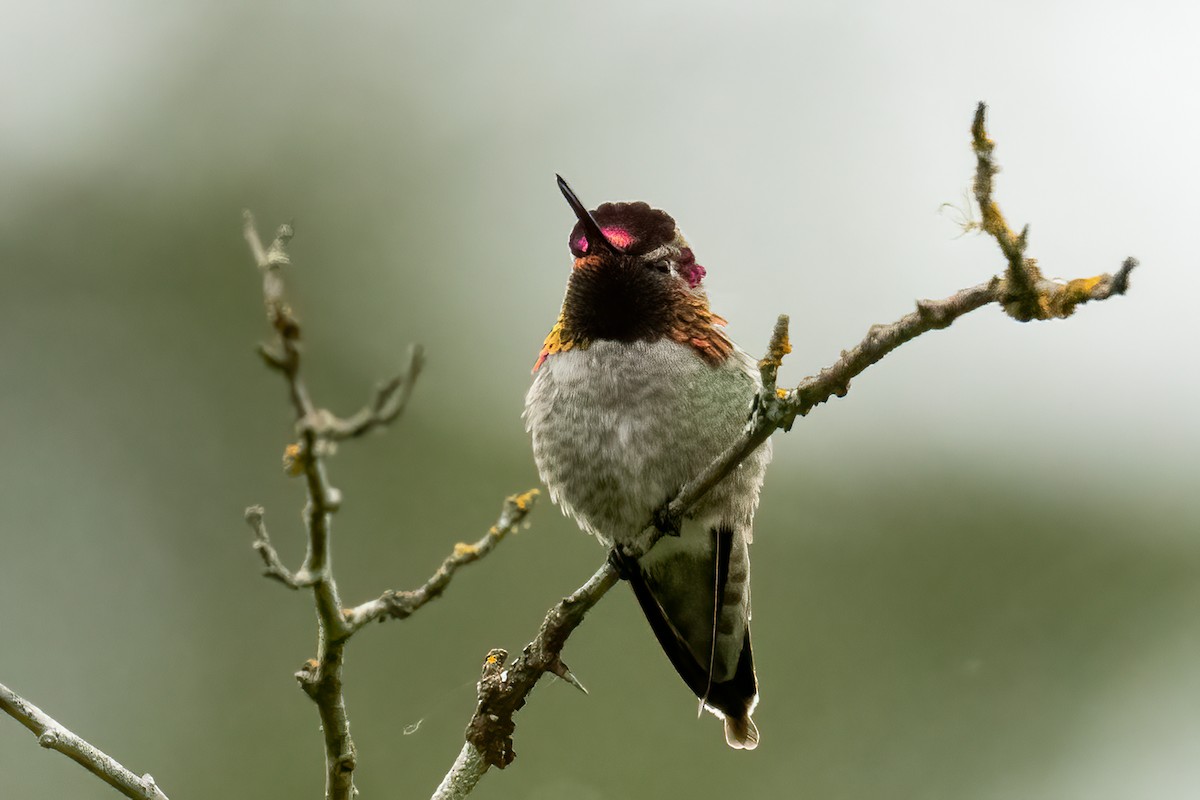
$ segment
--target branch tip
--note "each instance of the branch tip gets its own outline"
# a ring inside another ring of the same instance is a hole
[[[589,691],[585,687],[570,670],[564,662],[560,658],[556,658],[549,666],[549,670],[554,674],[579,690],[586,695],[590,695]]]
[[[1128,289],[1130,273],[1139,265],[1139,260],[1133,257],[1127,257],[1111,282],[1111,294],[1124,295]]]
[[[540,495],[540,489],[534,488],[522,493],[510,496],[505,502],[512,506],[514,510],[519,512],[523,515],[529,512],[532,508],[536,500]]]
[[[134,800],[168,800],[149,773],[139,776],[125,767],[109,755],[67,729],[40,709],[4,685],[0,683],[0,710],[10,715],[33,733],[41,747],[54,750],[70,758],[101,780],[116,789],[125,796]]]
[[[984,101],[978,102],[972,123],[971,130],[973,145],[977,152],[982,151],[989,152],[994,146],[994,142],[987,136],[986,127],[986,113],[987,107]]]
[[[526,520],[541,492],[535,488],[506,497],[496,523],[490,526],[481,539],[473,543],[457,542],[433,575],[421,586],[412,591],[386,590],[377,598],[341,612],[348,638],[368,623],[376,620],[405,619],[445,591],[457,570],[486,556],[509,534],[517,530]]]
[[[784,356],[793,352],[789,337],[789,317],[785,314],[780,314],[777,319],[769,343],[766,355],[759,361],[759,367],[765,385],[770,379],[770,383],[774,384],[774,377],[781,366]]]
[[[409,346],[407,364],[404,371],[387,380],[377,384],[368,403],[352,416],[342,419],[325,409],[319,409],[308,415],[305,421],[319,440],[330,443],[359,437],[392,424],[402,415],[412,395],[416,380],[425,365],[423,348],[418,344]]]
[[[972,125],[972,147],[976,157],[974,192],[982,217],[979,228],[994,238],[1008,263],[996,299],[1009,317],[1022,322],[1070,317],[1077,306],[1092,300],[1105,299],[1113,294],[1121,294],[1127,289],[1129,269],[1123,268],[1114,276],[1107,274],[1064,282],[1046,280],[1035,258],[1026,256],[1030,227],[1026,223],[1018,234],[1013,233],[993,197],[993,177],[1000,170],[993,159],[995,143],[988,137],[985,124],[985,104],[979,103]]]
[[[313,585],[316,580],[302,569],[299,573],[294,573],[285,566],[271,543],[265,523],[265,509],[260,505],[254,505],[247,508],[244,513],[245,519],[255,534],[255,538],[252,547],[260,556],[264,563],[263,576],[273,579],[294,590]]]

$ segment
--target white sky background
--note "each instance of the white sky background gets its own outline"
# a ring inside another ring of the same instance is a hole
[[[942,410],[926,388],[953,379],[947,368],[972,374],[950,394],[953,403],[983,407],[1015,373],[1037,385],[1033,427],[1052,430],[1069,415],[1082,430],[1124,416],[1109,432],[1116,446],[1154,438],[1172,458],[1186,460],[1198,436],[1194,416],[1200,377],[1183,345],[1199,283],[1193,238],[1200,66],[1192,41],[1200,16],[1185,4],[1039,3],[978,7],[971,4],[756,4],[749,7],[643,4],[515,6],[455,10],[387,3],[227,11],[176,3],[12,4],[0,35],[1,163],[10,180],[1,208],[21,204],[20,175],[36,182],[85,164],[137,155],[128,178],[158,192],[205,179],[190,163],[257,163],[315,124],[343,154],[327,167],[336,192],[365,176],[337,170],[347,145],[381,163],[378,176],[349,192],[366,206],[387,202],[406,188],[389,182],[389,155],[417,151],[456,199],[452,251],[464,260],[522,270],[487,299],[522,314],[517,345],[534,349],[561,293],[566,257],[560,241],[570,222],[548,179],[556,169],[569,177],[587,203],[644,197],[674,213],[709,268],[711,296],[743,347],[760,350],[775,311],[792,313],[798,348],[790,369],[810,372],[860,336],[868,324],[897,317],[915,295],[934,296],[982,279],[1001,264],[990,241],[960,238],[937,206],[960,201],[972,170],[965,131],[975,100],[987,100],[1002,167],[997,196],[1013,224],[1032,223],[1032,250],[1049,274],[1068,278],[1114,269],[1128,253],[1143,260],[1130,298],[1083,310],[1071,323],[1016,327],[986,312],[935,344],[940,357],[883,365],[858,383],[875,387],[848,402],[879,402],[870,436],[886,436],[898,417],[940,438]],[[137,130],[180,115],[174,140],[138,140]],[[465,307],[478,301],[466,280],[447,287]],[[507,378],[507,360],[487,359],[479,367]],[[199,101],[204,116],[186,117]]]
[[[205,187],[219,168],[318,174],[326,191],[293,200],[305,236],[363,248],[358,269],[374,289],[363,316],[382,320],[422,270],[428,292],[391,339],[453,325],[471,344],[455,349],[456,367],[505,401],[466,417],[482,436],[523,442],[516,415],[538,345],[556,314],[569,263],[565,242],[573,219],[552,184],[558,170],[592,207],[606,200],[644,199],[674,214],[709,271],[709,295],[743,348],[761,351],[776,313],[791,313],[794,350],[785,372],[793,380],[826,364],[875,324],[907,313],[915,296],[936,297],[984,280],[1004,264],[992,241],[958,233],[938,205],[961,202],[972,172],[968,127],[976,100],[985,100],[1001,166],[996,196],[1013,226],[1031,223],[1031,251],[1048,275],[1073,278],[1116,269],[1128,254],[1141,259],[1129,296],[1084,307],[1069,321],[1020,326],[987,309],[902,349],[855,382],[852,392],[776,449],[782,464],[846,446],[927,452],[953,461],[984,451],[1016,469],[1027,459],[1082,470],[1113,487],[1125,480],[1161,503],[1195,503],[1200,396],[1194,325],[1200,298],[1196,180],[1200,173],[1200,6],[1184,3],[537,3],[476,5],[369,3],[260,4],[253,9],[148,1],[6,3],[0,36],[0,216],[19,219],[29,196],[82,175],[121,176],[122,190],[170,199]],[[1046,777],[1045,797],[1121,797],[1121,779],[1164,790],[1200,783],[1179,742],[1148,742],[1143,772],[1096,785],[1095,757],[1121,719],[1098,719],[1084,770]],[[322,228],[323,211],[333,206],[361,226]],[[385,357],[367,340],[350,356],[375,365]],[[474,399],[445,391],[448,412],[472,409]],[[433,208],[441,222],[411,221],[413,206]],[[306,146],[323,155],[312,163],[286,160]]]

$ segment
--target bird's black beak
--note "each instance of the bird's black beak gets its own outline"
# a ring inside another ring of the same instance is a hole
[[[609,241],[596,221],[561,175],[556,175],[558,187],[578,219],[582,223],[585,234],[589,242],[598,245],[603,246],[617,253],[622,253],[621,249]]]

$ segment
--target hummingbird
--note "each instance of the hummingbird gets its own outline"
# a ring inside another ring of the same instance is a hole
[[[523,417],[532,439],[535,463],[554,503],[612,551],[611,561],[630,584],[658,642],[702,707],[723,720],[726,742],[735,749],[755,749],[760,736],[751,716],[759,699],[750,636],[749,550],[753,519],[771,450],[768,441],[696,504],[678,527],[638,559],[623,554],[622,546],[631,543],[679,490],[740,436],[762,382],[754,359],[735,345],[723,330],[727,322],[711,311],[703,282],[706,272],[670,215],[643,202],[605,203],[589,212],[560,175],[557,185],[577,218],[567,243],[574,259],[561,310],[536,359]]]

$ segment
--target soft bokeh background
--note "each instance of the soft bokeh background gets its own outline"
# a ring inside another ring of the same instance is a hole
[[[293,294],[307,329],[310,382],[320,402],[348,414],[418,340],[431,360],[406,418],[390,434],[344,448],[330,468],[347,501],[336,521],[337,574],[350,601],[421,582],[456,541],[479,537],[508,493],[537,484],[519,414],[533,359],[562,299],[571,215],[552,183],[561,171],[587,202],[643,198],[675,214],[710,271],[710,296],[743,347],[761,352],[776,313],[791,313],[796,350],[784,369],[789,381],[820,368],[868,328],[999,270],[994,243],[958,232],[938,205],[961,202],[973,167],[966,132],[976,100],[987,99],[1003,171],[997,195],[1014,223],[1032,222],[1032,250],[1049,274],[1072,277],[1115,269],[1129,253],[1143,259],[1129,296],[1084,308],[1070,321],[1019,325],[988,308],[900,350],[777,442],[753,552],[763,746],[753,754],[730,752],[665,661],[627,590],[614,591],[571,640],[566,657],[592,695],[547,681],[518,718],[517,763],[484,779],[478,797],[1165,798],[1200,797],[1200,553],[1196,197],[1200,14],[1181,3],[493,3],[6,3],[0,35],[0,503],[0,679],[138,771],[152,771],[172,797],[319,797],[323,777],[316,714],[290,676],[314,648],[310,603],[261,578],[241,510],[260,501],[288,560],[299,560],[302,487],[278,468],[290,428],[282,383],[252,353],[264,331],[257,278],[240,235],[240,209],[254,208],[264,229],[295,219]],[[368,629],[352,643],[345,677],[364,797],[427,797],[458,750],[484,652],[524,645],[548,606],[590,574],[604,554],[546,502],[528,530],[458,577],[446,596],[411,620]],[[0,794],[7,798],[109,798],[116,794],[0,718]]]

